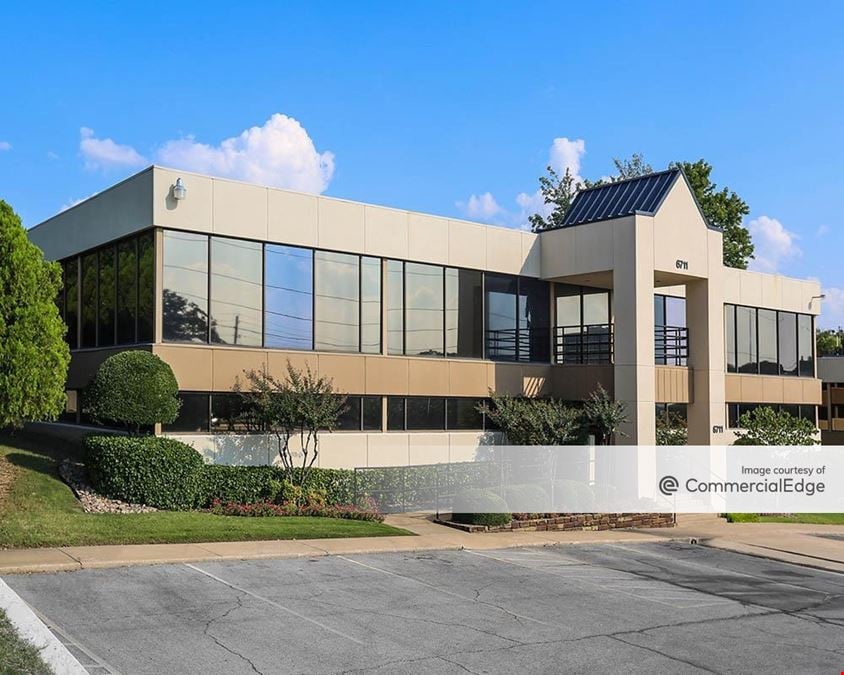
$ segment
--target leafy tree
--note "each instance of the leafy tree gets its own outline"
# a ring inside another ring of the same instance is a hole
[[[815,445],[817,442],[815,438],[816,430],[815,426],[806,419],[796,417],[785,411],[780,411],[768,406],[763,406],[743,414],[739,419],[738,423],[740,428],[736,430],[736,445],[755,445],[794,446]]]
[[[688,441],[687,424],[685,418],[670,410],[666,415],[658,415],[656,421],[656,445],[686,445]]]
[[[136,433],[143,427],[148,427],[158,423],[171,423],[176,419],[180,406],[178,396],[178,384],[170,366],[156,355],[146,351],[136,350],[121,352],[110,357],[101,364],[94,378],[84,393],[83,411],[99,422],[120,425]]]
[[[285,379],[276,378],[265,369],[244,371],[248,391],[243,391],[239,381],[235,389],[241,393],[244,414],[251,419],[253,424],[271,434],[274,438],[281,463],[288,483],[301,491],[306,487],[311,470],[318,457],[319,449],[319,433],[324,430],[330,432],[337,428],[340,415],[347,409],[346,396],[337,392],[331,379],[314,374],[308,366],[302,372],[288,363]],[[291,446],[291,442],[298,438],[299,450]],[[297,452],[302,453],[298,459]]]
[[[746,269],[749,260],[753,258],[754,248],[749,232],[742,224],[743,217],[749,214],[749,205],[733,191],[726,187],[718,190],[716,185],[711,179],[712,166],[701,158],[695,162],[675,162],[670,166],[681,168],[686,175],[704,214],[710,224],[723,229],[723,261],[725,266],[742,269]]]
[[[837,356],[844,355],[844,329],[840,328],[836,329],[817,330],[817,352],[818,356]]]
[[[621,426],[628,422],[625,405],[621,402],[613,400],[599,382],[597,391],[591,393],[584,403],[583,412],[584,418],[589,427],[594,431],[599,445],[609,445],[611,438],[615,435],[623,435],[620,431]]]
[[[45,261],[42,252],[29,240],[19,217],[7,202],[0,200],[0,426],[20,427],[24,422],[54,419],[66,408],[65,384],[70,355],[64,336],[66,329],[56,303],[61,287],[61,267],[57,263]]]
[[[644,160],[644,156],[640,153],[634,153],[630,159],[624,159],[614,158],[613,162],[618,172],[617,176],[611,177],[611,182],[633,178],[649,174],[654,172],[653,167]]]
[[[508,396],[491,393],[491,405],[482,404],[479,409],[483,412],[504,432],[509,443],[515,445],[565,445],[576,441],[580,435],[581,423],[581,414],[579,410],[554,399],[544,399]]]
[[[546,218],[537,213],[530,216],[529,220],[533,233],[562,227],[566,215],[577,192],[581,188],[581,184],[576,182],[568,167],[561,178],[552,167],[548,165],[547,170],[548,175],[539,177],[540,191],[544,199],[544,204],[553,205],[551,213]]]

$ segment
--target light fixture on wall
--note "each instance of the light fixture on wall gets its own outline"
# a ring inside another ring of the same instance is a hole
[[[187,189],[183,182],[181,178],[177,178],[177,179],[173,187],[173,197],[177,200],[182,200],[186,198],[187,193]]]

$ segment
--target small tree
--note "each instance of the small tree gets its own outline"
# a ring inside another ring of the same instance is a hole
[[[818,356],[840,356],[844,351],[844,330],[840,326],[837,330],[831,329],[817,330],[817,352]]]
[[[785,411],[780,411],[768,406],[763,406],[742,414],[738,422],[740,428],[736,430],[736,445],[804,446],[818,444],[815,435],[817,430],[813,424],[805,419],[796,417]]]
[[[516,445],[562,445],[571,443],[577,439],[580,431],[580,411],[558,400],[515,397],[491,393],[491,405],[483,404],[479,407],[505,434],[509,443]]]
[[[552,167],[548,165],[547,170],[548,175],[539,177],[540,188],[545,204],[550,205],[552,209],[548,216],[544,217],[540,214],[533,214],[528,218],[533,232],[538,232],[562,227],[566,215],[577,192],[582,187],[575,180],[570,170],[566,169],[564,174],[561,178]]]
[[[288,362],[285,379],[276,378],[265,369],[244,371],[247,391],[242,390],[239,381],[235,389],[241,393],[244,413],[254,425],[274,437],[280,460],[288,482],[303,489],[307,484],[309,474],[319,455],[319,432],[336,430],[340,416],[346,409],[346,396],[337,392],[331,379],[314,374],[308,366],[302,371],[298,370]],[[301,461],[297,461],[291,443],[297,437],[301,448]]]
[[[598,445],[608,445],[613,435],[624,435],[620,430],[621,426],[628,422],[625,405],[612,399],[600,383],[597,390],[591,393],[584,403],[583,412],[585,422],[596,434]]]
[[[685,419],[674,411],[669,411],[664,415],[658,415],[656,421],[656,445],[686,445],[688,442],[687,423]]]
[[[83,411],[91,416],[96,422],[117,424],[137,433],[143,428],[159,423],[171,423],[176,419],[180,406],[178,396],[178,384],[170,366],[158,357],[150,352],[136,350],[123,352],[111,356],[102,363],[90,385],[86,389],[83,398]]]
[[[64,336],[66,329],[55,303],[61,288],[61,268],[57,263],[45,261],[42,252],[30,242],[19,218],[8,203],[0,199],[0,427],[20,427],[24,422],[54,419],[66,408],[65,384],[70,355]]]

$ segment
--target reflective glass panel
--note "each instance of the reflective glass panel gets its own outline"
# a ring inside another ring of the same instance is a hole
[[[321,251],[315,251],[314,256],[315,292],[315,307],[314,338],[315,350],[359,352],[360,332],[359,301],[359,256]]]
[[[405,430],[405,399],[402,397],[387,397],[387,431],[401,431]]]
[[[405,353],[409,355],[443,355],[444,343],[444,293],[443,268],[439,266],[411,263],[405,263]]]
[[[115,341],[115,248],[111,246],[99,250],[98,291],[98,302],[99,306],[98,317],[98,346],[112,346]]]
[[[262,244],[254,242],[220,237],[211,237],[211,275],[210,298],[212,334],[210,341],[221,344],[251,346],[262,346]]]
[[[486,272],[484,280],[485,288],[486,355],[490,360],[512,361],[516,360],[517,352],[517,277]]]
[[[394,260],[387,260],[386,314],[387,326],[388,354],[399,355],[404,354],[404,289],[403,262]]]
[[[609,292],[601,290],[591,290],[584,287],[583,302],[583,321],[584,325],[609,324]]]
[[[163,284],[163,338],[167,341],[198,342],[207,342],[209,337],[208,312],[208,236],[184,232],[166,231],[164,235]],[[220,341],[215,333],[215,341]]]
[[[362,429],[366,431],[380,431],[382,427],[382,402],[380,396],[364,396],[362,399]]]
[[[184,432],[188,433],[199,432],[209,432],[209,393],[179,393],[181,405],[177,418],[173,423],[162,425],[164,430],[170,432]]]
[[[519,361],[540,362],[550,362],[550,292],[548,282],[536,279],[522,278],[519,281],[519,340],[518,357]]]
[[[813,355],[814,340],[813,321],[811,315],[797,315],[798,343],[799,375],[802,377],[814,377],[814,364]]]
[[[361,257],[361,351],[365,353],[381,353],[381,262],[380,258]]]
[[[735,312],[735,306],[727,304],[724,309],[725,344],[726,366],[727,372],[736,372],[737,366]]]
[[[777,341],[777,315],[776,311],[763,309],[757,309],[758,323],[759,367],[759,373],[765,375],[778,375]]]
[[[76,349],[78,346],[78,323],[79,316],[78,312],[79,292],[78,273],[79,267],[78,258],[69,259],[65,264],[65,321],[68,327],[66,337],[70,349]]]
[[[309,249],[271,244],[266,244],[265,249],[265,316],[264,320],[265,346],[281,348],[309,350],[313,348],[313,252]]]
[[[136,249],[137,243],[135,239],[119,242],[117,249],[117,344],[130,344],[136,342],[137,288],[137,254]]]
[[[154,233],[148,232],[138,237],[138,304],[137,343],[151,343],[154,338],[155,264]]]
[[[349,396],[346,398],[345,409],[338,418],[338,423],[337,430],[342,431],[359,431],[361,428],[361,396]]]
[[[483,414],[478,410],[478,406],[483,402],[483,399],[477,398],[449,398],[447,401],[447,428],[450,430],[483,430]]]
[[[752,308],[736,306],[737,359],[738,373],[758,373],[756,326],[756,310]]]
[[[81,275],[81,347],[86,348],[96,347],[97,319],[97,254],[94,252],[81,257],[82,270]]]
[[[446,296],[446,351],[448,356],[454,356],[472,358],[483,358],[483,296],[482,273],[478,271],[448,268],[445,270]]]
[[[406,401],[407,411],[406,415],[407,423],[407,430],[445,430],[445,399],[440,397],[408,397]]]
[[[779,341],[779,362],[781,375],[797,376],[797,336],[796,315],[788,312],[778,312]]]

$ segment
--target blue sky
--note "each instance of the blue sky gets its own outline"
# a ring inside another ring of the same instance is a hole
[[[185,2],[173,3],[37,3],[5,3],[0,12],[5,31],[0,47],[0,68],[6,101],[0,108],[0,195],[18,210],[28,227],[155,161],[375,203],[518,226],[536,201],[537,177],[549,161],[593,178],[610,173],[613,158],[640,152],[658,169],[673,160],[705,158],[715,166],[714,179],[736,190],[749,203],[760,268],[820,279],[829,298],[824,307],[826,325],[844,323],[844,216],[838,206],[844,191],[844,3],[604,3],[594,6],[557,3],[241,3]]]

